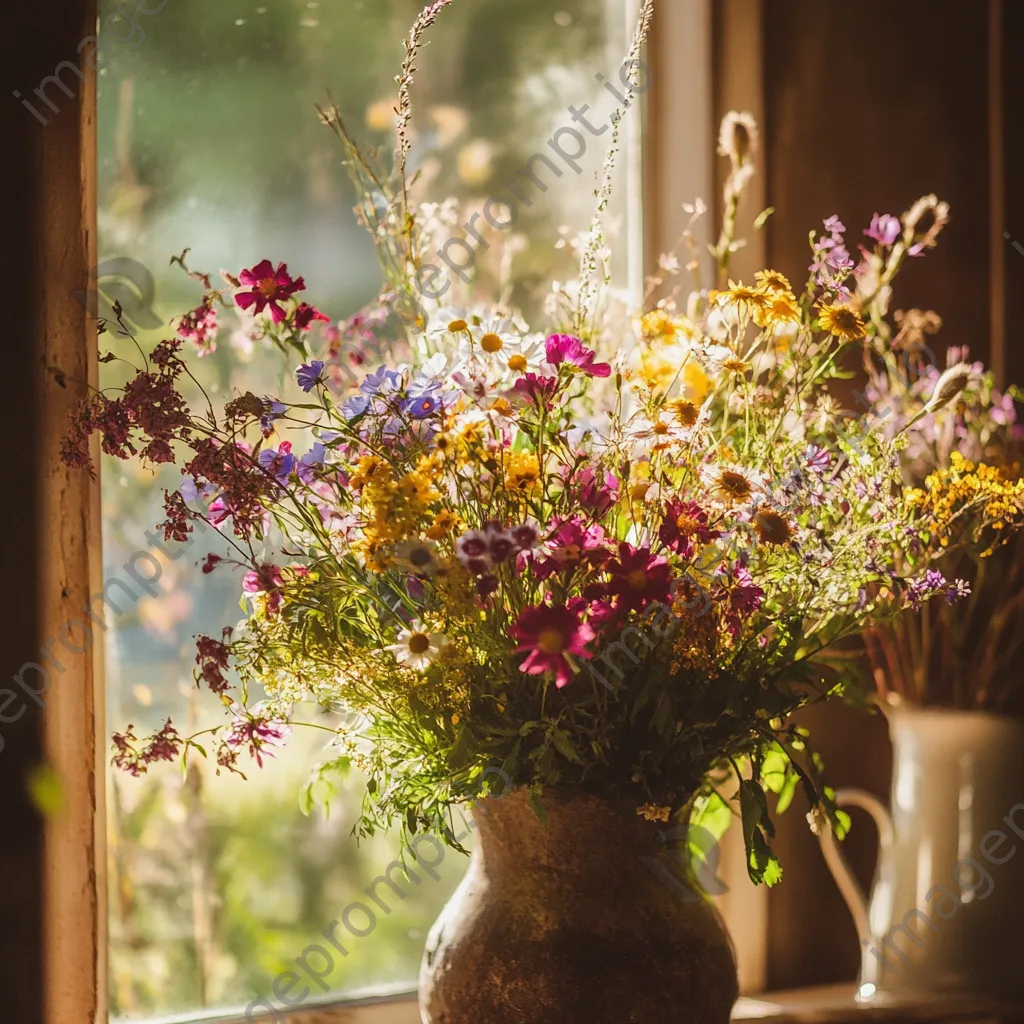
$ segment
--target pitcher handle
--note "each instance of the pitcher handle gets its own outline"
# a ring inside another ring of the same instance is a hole
[[[874,937],[870,922],[867,899],[838,844],[831,828],[824,828],[818,835],[824,858],[849,909],[863,947],[861,979],[861,984],[878,982],[876,975],[880,966],[875,958],[867,956],[867,946],[873,942]],[[894,825],[889,811],[878,798],[864,790],[850,788],[837,791],[835,798],[837,806],[855,806],[868,812],[875,822],[879,837],[879,866],[885,865],[894,837]]]

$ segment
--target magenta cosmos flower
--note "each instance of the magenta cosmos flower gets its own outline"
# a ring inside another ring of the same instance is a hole
[[[265,259],[252,268],[240,272],[239,279],[242,284],[248,286],[250,290],[237,292],[234,299],[240,308],[247,310],[254,306],[253,313],[258,314],[269,307],[273,323],[279,323],[284,320],[286,315],[279,303],[305,288],[304,281],[301,277],[294,279],[288,274],[286,263],[280,263],[275,270],[270,261]]]
[[[666,505],[664,518],[659,530],[659,538],[665,546],[687,559],[693,555],[694,543],[703,545],[721,536],[721,532],[709,526],[708,513],[696,502],[672,498]]]
[[[596,353],[585,347],[579,338],[569,335],[556,334],[548,337],[545,344],[547,362],[553,365],[567,363],[589,376],[606,378],[610,376],[611,370],[610,363],[595,363]]]
[[[606,586],[607,593],[615,598],[616,611],[638,610],[653,602],[670,603],[670,566],[665,558],[653,555],[649,547],[635,548],[623,541],[619,546],[618,558],[610,560],[606,566],[612,577]]]
[[[585,647],[595,636],[593,629],[581,620],[579,611],[572,611],[565,607],[553,607],[544,604],[526,608],[512,628],[512,636],[518,643],[516,653],[527,653],[519,669],[528,675],[554,674],[557,688],[562,688],[571,680],[575,669],[572,659],[576,657],[588,659],[593,655]]]

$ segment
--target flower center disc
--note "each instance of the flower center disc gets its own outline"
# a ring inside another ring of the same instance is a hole
[[[278,286],[275,278],[264,278],[259,282],[258,291],[267,298],[271,298],[276,294]]]
[[[416,633],[411,635],[408,642],[408,646],[411,653],[416,654],[421,654],[426,652],[430,646],[430,639],[428,635],[423,633]]]
[[[646,587],[647,581],[647,575],[645,571],[640,569],[636,569],[629,572],[626,576],[626,580],[628,585],[632,590],[641,591]]]
[[[526,370],[527,366],[527,361],[525,357],[520,354],[515,354],[509,358],[508,363],[509,369],[515,372],[522,372]]]
[[[747,496],[751,493],[751,487],[749,481],[741,474],[729,471],[726,471],[721,474],[720,482],[723,489],[734,498],[743,498]]]
[[[466,321],[462,319],[457,319],[452,321],[448,325],[448,331],[452,333],[458,333],[466,330],[468,326]]]
[[[560,630],[553,628],[547,628],[540,631],[537,643],[538,648],[545,654],[560,654],[565,648],[565,639],[563,634]]]
[[[481,347],[485,352],[492,353],[500,351],[503,347],[503,342],[500,336],[494,333],[487,333],[481,339]]]

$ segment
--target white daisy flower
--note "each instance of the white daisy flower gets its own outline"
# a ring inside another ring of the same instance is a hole
[[[419,620],[414,620],[409,626],[400,632],[396,643],[385,647],[384,650],[393,653],[398,663],[419,671],[424,671],[430,666],[449,644],[449,638],[444,633],[428,631]]]

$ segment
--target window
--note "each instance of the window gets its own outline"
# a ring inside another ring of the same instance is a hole
[[[347,317],[376,296],[381,283],[370,241],[352,217],[353,198],[336,140],[315,115],[329,88],[354,129],[365,142],[388,147],[401,38],[421,6],[416,0],[224,0],[214,5],[136,0],[135,7],[102,0],[99,63],[99,260],[95,275],[95,313],[108,317],[115,299],[142,345],[157,342],[169,319],[196,304],[200,288],[168,259],[191,247],[184,261],[195,271],[236,273],[266,256],[305,276],[310,300],[337,317]],[[273,763],[242,780],[195,760],[184,775],[169,764],[141,778],[108,774],[110,1001],[112,1019],[212,1020],[223,1007],[245,1007],[261,996],[280,1006],[273,982],[396,857],[398,840],[385,836],[358,847],[348,834],[361,787],[353,777],[337,795],[328,818],[301,815],[296,796],[324,741],[322,732],[297,729]],[[592,185],[605,145],[569,113],[571,106],[598,129],[616,103],[609,95],[626,51],[634,5],[628,0],[478,0],[446,10],[421,58],[414,110],[421,199],[457,195],[466,205],[460,223],[540,152],[547,188],[524,206],[503,260],[513,303],[535,313],[537,282],[573,274],[566,239],[586,227],[593,207]],[[237,619],[238,579],[227,574],[202,575],[200,562],[216,545],[203,537],[188,547],[161,546],[153,530],[163,489],[179,486],[175,472],[147,476],[111,459],[102,469],[104,577],[124,599],[107,638],[107,711],[110,727],[154,731],[169,716],[196,729],[222,721],[218,709],[193,684],[194,637]],[[304,976],[310,999],[413,989],[426,930],[458,880],[463,861],[449,850],[438,872],[378,915],[372,933],[353,939],[319,984]],[[225,325],[196,374],[209,393],[274,391],[286,365]],[[612,218],[632,265],[618,267],[623,286],[639,281],[638,110],[624,135],[627,151]],[[416,1019],[412,1002],[365,1010],[368,1020]],[[132,343],[111,331],[100,337],[100,350],[131,359]],[[125,365],[117,360],[101,365],[101,383],[120,381]]]

